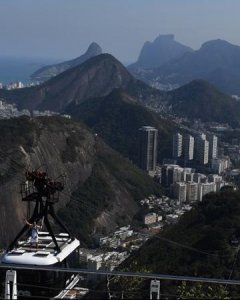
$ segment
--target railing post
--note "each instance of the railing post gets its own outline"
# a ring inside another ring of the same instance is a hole
[[[5,288],[5,299],[17,299],[17,272],[13,270],[8,270],[6,271]]]
[[[153,299],[157,299],[159,300],[160,298],[160,281],[158,280],[151,280],[150,287],[150,298],[151,300]]]

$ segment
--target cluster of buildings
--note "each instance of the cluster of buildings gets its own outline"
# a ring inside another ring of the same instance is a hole
[[[36,117],[43,116],[49,116],[60,115],[60,114],[59,113],[47,110],[45,111],[34,110],[31,112],[28,110],[27,109],[19,110],[17,108],[14,104],[10,104],[3,102],[5,101],[0,100],[0,119],[7,119],[14,118],[22,116]],[[67,118],[71,118],[71,116],[69,115],[63,114],[65,115],[61,115],[62,116]]]
[[[130,225],[127,225],[118,229],[109,236],[99,238],[99,248],[95,249],[80,248],[80,265],[90,270],[100,270],[111,271],[121,264],[130,254],[131,252],[140,248],[149,237],[145,237],[131,229]],[[94,274],[92,274],[87,278],[94,281],[100,278]]]
[[[6,84],[0,83],[0,89],[5,89],[9,90],[23,88],[24,86],[24,84],[20,81],[16,81],[18,82],[13,82]]]
[[[30,111],[26,109],[22,110],[21,111],[17,109],[15,105],[11,104],[8,104],[3,101],[0,100],[0,119],[6,119],[23,116],[23,115],[30,116],[31,116]]]
[[[223,186],[230,185],[230,183],[224,181],[222,176],[215,174],[211,174],[207,175],[200,173],[196,173],[194,169],[190,168],[184,168],[174,164],[166,164],[162,166],[161,173],[161,184],[165,187],[170,189],[170,194],[172,198],[182,203],[187,202],[202,201],[203,196],[211,192],[215,192],[220,190]]]
[[[173,158],[177,160],[180,163],[185,165],[202,166],[206,166],[211,169],[213,173],[221,174],[230,167],[230,161],[229,157],[223,157],[225,156],[218,157],[218,137],[213,134],[206,134],[202,133],[195,136],[188,134],[184,134],[176,133],[173,137]]]
[[[145,239],[143,238],[128,225],[128,226],[121,227],[110,235],[105,237],[100,237],[99,240],[99,244],[100,248],[105,249],[123,249],[127,251],[131,251],[136,250],[144,243]]]
[[[180,165],[207,168],[217,174],[223,174],[225,170],[230,169],[230,159],[228,156],[218,155],[218,137],[213,134],[206,134],[202,133],[195,136],[188,134],[175,133],[173,137],[173,146],[172,151],[173,157]],[[144,170],[150,175],[155,175],[157,163],[157,141],[158,131],[156,128],[149,126],[144,126],[139,129],[139,155],[138,164],[140,168]]]
[[[176,133],[173,137],[173,157],[177,159],[181,159],[182,158],[185,162],[194,160],[200,165],[204,165],[208,164],[210,160],[218,158],[217,157],[218,143],[218,139],[216,135],[212,134],[200,134],[195,137],[189,134],[184,134]]]
[[[108,271],[112,271],[113,270],[123,262],[129,255],[129,253],[125,251],[126,252],[112,251],[107,251],[103,252],[103,251],[81,248],[80,251],[80,265],[83,267],[93,271],[100,270]],[[88,280],[95,281],[99,280],[103,277],[102,275],[94,274],[89,274],[88,276]]]
[[[192,206],[188,203],[182,203],[170,198],[166,196],[157,197],[153,195],[151,195],[143,200],[139,203],[146,209],[146,208],[150,211],[143,215],[143,222],[147,227],[149,231],[155,233],[162,229],[165,224],[173,224],[177,222],[179,217],[187,211],[191,210]]]
[[[21,88],[34,86],[40,84],[37,82],[31,82],[27,84],[25,84],[20,81],[15,81],[17,82],[13,82],[6,84],[4,84],[0,82],[0,89],[12,90],[15,89],[21,89]]]

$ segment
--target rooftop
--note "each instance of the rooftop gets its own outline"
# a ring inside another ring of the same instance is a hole
[[[30,240],[31,239],[19,241],[17,247],[10,251],[5,253],[2,258],[1,262],[8,264],[16,264],[39,265],[51,265],[62,261],[77,248],[80,244],[79,240],[75,239],[71,240],[67,233],[62,233],[55,235],[56,239],[61,251],[57,252],[55,249],[55,245],[49,232],[39,232],[38,247],[31,245]]]

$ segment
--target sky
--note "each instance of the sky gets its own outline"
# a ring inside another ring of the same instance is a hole
[[[240,10],[240,0],[0,0],[0,56],[45,57],[71,59],[83,54],[91,42],[96,41],[104,51],[112,54],[124,63],[135,62],[145,41],[152,41],[160,34],[174,33],[176,40],[197,50],[203,42],[213,39],[219,38],[227,40],[232,43],[240,45],[240,36],[239,32],[240,24],[239,14]]]

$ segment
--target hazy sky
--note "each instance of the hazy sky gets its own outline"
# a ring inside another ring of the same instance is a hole
[[[239,16],[240,10],[240,0],[0,0],[0,55],[30,56],[43,57],[72,58],[80,55],[85,51],[90,42],[94,41],[100,44],[104,51],[111,53],[124,62],[135,61],[143,44],[147,40],[151,41],[159,34],[174,33],[177,40],[196,49],[204,42],[211,39],[221,38],[240,45],[240,20]]]

